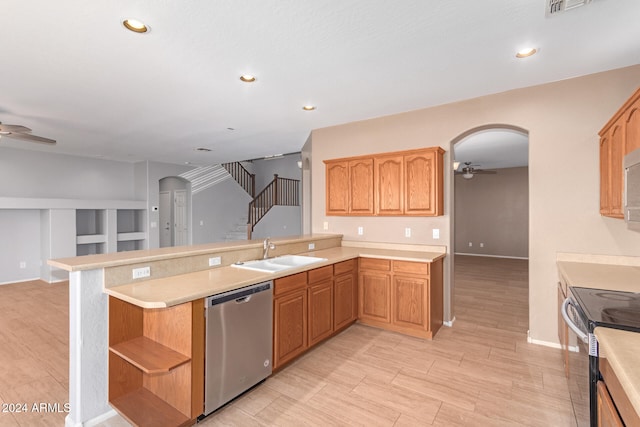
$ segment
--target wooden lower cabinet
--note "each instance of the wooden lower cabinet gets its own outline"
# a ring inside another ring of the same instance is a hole
[[[359,322],[424,338],[432,338],[442,325],[443,317],[442,259],[429,263],[412,262],[378,259],[361,258],[359,272]]]
[[[568,379],[569,376],[569,331],[568,326],[564,320],[561,311],[563,303],[566,298],[565,288],[559,281],[557,290],[558,308],[557,322],[558,328],[558,336],[561,348],[565,374]]]
[[[357,318],[358,314],[357,299],[358,301],[358,290],[356,274],[357,270],[356,266],[357,260],[350,260],[334,265],[334,304],[333,308],[334,316],[334,331],[338,331],[354,322]]]
[[[303,353],[308,348],[307,325],[307,291],[305,282],[305,287],[274,298],[273,322],[273,368],[275,369],[288,362]]]
[[[182,426],[193,425],[204,409],[204,346],[205,342],[204,327],[204,300],[200,299],[168,308],[156,309],[145,309],[109,296],[109,402],[127,421],[136,426]]]
[[[600,427],[625,427],[618,413],[611,397],[604,382],[602,381],[598,381],[597,386],[597,398],[598,416],[597,425]]]
[[[326,338],[332,335],[334,329],[333,322],[333,316],[334,288],[332,279],[328,279],[318,284],[309,287],[308,291],[309,323],[309,346],[312,346]]]
[[[274,291],[273,369],[277,370],[323,340],[327,339],[357,320],[357,288],[355,279],[357,272],[357,260],[353,259],[274,280]]]

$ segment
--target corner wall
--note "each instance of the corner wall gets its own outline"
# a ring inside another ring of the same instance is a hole
[[[601,217],[599,213],[599,130],[640,85],[640,65],[578,78],[486,96],[461,102],[327,128],[314,130],[312,134],[312,189],[314,202],[312,208],[312,232],[323,232],[323,223],[328,222],[329,232],[344,234],[344,240],[364,240],[381,242],[447,245],[450,259],[451,245],[452,174],[450,153],[452,140],[470,129],[496,123],[514,125],[529,131],[529,233],[530,333],[533,340],[557,343],[556,288],[557,279],[556,252],[563,252],[640,256],[640,233],[628,231],[623,221]],[[325,212],[325,168],[322,160],[335,158],[424,147],[439,146],[445,148],[445,216],[432,218],[326,217]],[[445,320],[451,320],[456,312],[449,307],[452,292],[451,273],[445,264]],[[432,228],[440,228],[440,240],[431,239]],[[411,227],[414,231],[411,238],[404,238],[404,227]],[[356,232],[358,226],[364,226],[365,234],[359,237]]]

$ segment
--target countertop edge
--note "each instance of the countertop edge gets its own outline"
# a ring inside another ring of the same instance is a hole
[[[377,258],[404,261],[431,263],[445,257],[447,253],[427,252],[418,253],[409,251],[400,251],[376,249],[367,249],[351,247],[338,247],[307,252],[299,254],[325,258],[327,260],[304,266],[273,273],[266,273],[244,270],[246,277],[215,289],[203,289],[197,292],[186,293],[178,297],[162,300],[141,299],[131,295],[136,292],[136,287],[146,287],[153,286],[154,282],[158,284],[165,284],[170,280],[177,280],[188,281],[192,278],[202,280],[201,275],[208,275],[210,271],[215,270],[222,272],[226,269],[238,270],[230,266],[218,267],[214,269],[205,270],[178,275],[160,279],[149,280],[138,284],[127,284],[103,289],[106,294],[143,308],[165,308],[228,291],[240,288],[264,281],[272,280],[310,270],[360,257]],[[323,254],[330,254],[330,256],[323,256]]]
[[[630,377],[629,373],[631,369],[639,370],[637,363],[633,363],[633,366],[626,366],[632,364],[624,362],[625,353],[631,352],[627,339],[624,346],[616,345],[616,339],[611,337],[611,335],[638,334],[637,332],[633,332],[602,327],[598,327],[593,330],[599,343],[605,347],[606,356],[612,369],[615,373],[622,387],[633,406],[636,412],[640,415],[640,390],[634,386],[634,383]],[[638,338],[640,343],[640,334]]]

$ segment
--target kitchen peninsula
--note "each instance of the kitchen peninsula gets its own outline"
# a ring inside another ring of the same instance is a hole
[[[309,270],[326,270],[345,261],[363,259],[370,261],[366,270],[354,271],[353,309],[358,308],[351,321],[358,317],[362,322],[428,338],[435,334],[442,323],[442,260],[446,253],[446,247],[341,241],[342,235],[315,235],[274,239],[275,248],[269,255],[304,254],[327,259],[318,263],[272,274],[230,267],[233,263],[261,258],[263,241],[249,241],[149,250],[52,260],[49,264],[70,271],[70,411],[67,426],[113,416],[109,402],[119,401],[115,405],[123,415],[130,414],[132,401],[139,413],[145,401],[153,405],[163,402],[176,417],[172,425],[190,425],[201,412],[202,350],[200,337],[203,331],[201,312],[203,297],[267,280],[277,280],[286,276],[305,274]],[[177,401],[167,389],[153,363],[141,362],[136,355],[146,348],[161,351],[163,360],[173,360],[157,369],[169,372],[185,391]],[[190,328],[191,340],[174,345],[160,336],[159,326],[144,326],[155,322],[164,327]],[[120,374],[115,384],[108,371],[109,359],[120,367]],[[150,276],[132,280],[133,273],[148,268]],[[128,332],[130,323],[135,324],[139,332]],[[361,271],[371,271],[378,269],[369,279]],[[174,324],[168,320],[174,313],[179,320]],[[341,323],[342,329],[351,323]]]

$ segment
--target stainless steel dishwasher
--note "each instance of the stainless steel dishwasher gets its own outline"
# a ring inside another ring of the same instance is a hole
[[[209,414],[263,380],[272,373],[272,282],[269,281],[205,298],[206,334],[205,373],[205,415]]]

